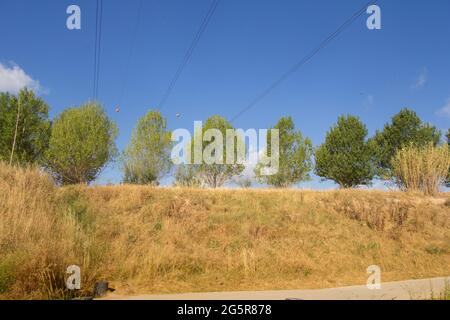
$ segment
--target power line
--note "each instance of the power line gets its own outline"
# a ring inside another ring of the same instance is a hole
[[[97,100],[98,96],[99,78],[100,71],[101,51],[102,28],[103,14],[103,0],[97,0],[96,5],[96,18],[95,39],[94,62],[94,70],[93,93],[93,100]]]
[[[316,55],[324,48],[343,31],[363,14],[366,12],[367,7],[374,4],[378,2],[378,0],[372,0],[356,12],[350,17],[332,33],[326,38],[322,42],[295,64],[289,69],[280,77],[269,86],[231,119],[231,122],[233,122],[243,114],[252,108],[263,99],[277,87]]]
[[[191,59],[192,54],[201,38],[209,23],[216,9],[220,2],[220,0],[214,0],[209,9],[192,41],[190,46],[187,51],[182,61],[178,67],[175,73],[158,106],[158,109],[161,110],[172,92],[176,83],[178,80],[184,69],[189,63]]]
[[[120,96],[119,101],[119,107],[122,103],[124,94],[126,90],[128,83],[128,71],[130,67],[131,58],[132,58],[134,51],[136,39],[137,32],[139,28],[141,22],[141,18],[143,6],[143,0],[139,0],[137,16],[136,22],[133,30],[133,34],[131,42],[130,50],[128,53],[128,55],[125,68],[122,77],[122,83]]]
[[[96,18],[95,23],[96,21],[95,27],[95,31],[94,50],[94,59],[93,78],[93,88],[92,97],[95,101],[96,92],[95,92],[97,72],[97,58],[98,38],[98,27],[99,7],[99,0],[97,0],[96,3]]]
[[[99,34],[98,53],[97,72],[96,92],[96,99],[98,98],[99,90],[98,91],[99,85],[100,72],[101,60],[101,52],[102,34],[103,14],[103,0],[100,0],[100,11],[99,30]]]
[[[96,101],[98,99],[99,89],[98,91],[99,85],[100,73],[101,53],[102,32],[103,16],[103,0],[98,0],[100,1],[99,18],[99,29],[98,42],[97,59],[97,63],[96,65],[97,69],[96,74],[97,74],[95,87],[95,93],[96,93],[95,97]]]

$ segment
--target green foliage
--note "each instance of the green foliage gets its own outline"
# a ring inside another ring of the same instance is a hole
[[[58,116],[54,122],[48,150],[46,154],[47,166],[58,182],[64,185],[81,183],[87,184],[95,180],[104,167],[116,157],[117,151],[114,141],[118,132],[116,125],[110,120],[100,105],[95,103],[88,103],[78,108],[70,108],[65,110]]]
[[[430,299],[433,300],[437,300],[446,301],[450,300],[450,282],[446,280],[443,288],[442,291],[437,294],[435,294],[432,290]]]
[[[166,127],[166,121],[159,111],[149,111],[145,116],[139,119],[136,127],[133,133],[130,145],[126,149],[123,154],[124,172],[124,182],[138,184],[159,184],[159,180],[170,171],[172,164],[170,156],[170,150],[172,145],[171,138],[171,134]]]
[[[16,265],[11,259],[8,255],[6,258],[2,256],[2,260],[0,262],[0,294],[3,294],[8,292],[9,288],[14,282],[14,272],[17,266]]]
[[[175,180],[175,186],[186,187],[199,187],[201,184],[200,180],[198,179],[197,174],[196,167],[193,165],[189,165],[185,164],[187,165],[180,165],[178,166],[174,176]]]
[[[202,163],[194,166],[195,169],[202,184],[212,188],[216,188],[221,186],[235,175],[239,175],[244,169],[243,165],[236,162],[233,164],[226,164],[226,144],[223,143],[223,150],[217,150],[213,147],[215,143],[215,137],[211,137],[211,141],[202,141],[202,151],[208,153],[211,147],[212,149],[211,154],[215,156],[217,151],[222,153],[222,164],[212,163],[214,164],[209,164],[202,161]],[[225,140],[227,129],[233,129],[232,125],[227,120],[220,116],[214,115],[207,119],[202,128],[202,138],[206,132],[210,129],[217,129],[221,134],[224,142]],[[237,146],[238,140],[236,136],[234,140],[234,151],[235,159],[237,156]],[[194,147],[194,142],[191,143]],[[199,134],[197,131],[195,135]]]
[[[255,172],[256,176],[259,181],[275,187],[285,188],[299,182],[309,180],[310,176],[309,174],[313,166],[312,162],[313,150],[312,143],[309,138],[303,138],[302,134],[299,130],[295,132],[295,126],[292,117],[282,117],[272,129],[279,129],[279,169],[277,173],[273,175],[262,175],[261,170],[264,166],[260,164],[256,165]],[[271,151],[271,131],[269,131],[267,138],[267,147],[269,154]]]
[[[250,177],[242,176],[237,177],[239,178],[234,179],[234,183],[236,183],[239,187],[244,189],[251,188],[253,183],[251,178]]]
[[[17,124],[17,132],[16,141],[13,158],[13,163],[19,164],[34,163],[42,163],[44,153],[48,146],[51,129],[51,125],[48,117],[49,107],[43,100],[35,96],[33,92],[23,88],[17,95],[13,95],[6,93],[0,93],[0,161],[5,161],[9,162],[10,158]]]
[[[447,251],[445,247],[441,247],[433,244],[429,244],[429,245],[425,247],[425,251],[429,254],[434,255],[441,255],[447,253]]]
[[[376,155],[378,171],[378,176],[384,179],[390,179],[392,175],[392,160],[395,155],[402,147],[410,145],[411,143],[419,147],[424,146],[431,142],[435,146],[440,142],[440,132],[435,127],[428,124],[424,124],[414,111],[404,108],[392,118],[391,123],[385,125],[383,131],[377,131],[373,140],[376,147]]]
[[[88,231],[91,229],[94,224],[95,219],[95,215],[90,212],[89,208],[88,203],[84,197],[83,199],[83,195],[76,186],[71,186],[64,188],[61,197],[60,205],[62,205],[60,211],[69,216],[75,220],[83,231]]]
[[[450,148],[450,129],[448,129],[446,136],[447,140],[447,143]],[[447,177],[447,181],[446,183],[449,188],[450,186],[450,168],[449,168]]]
[[[360,185],[369,185],[374,176],[373,151],[373,147],[366,139],[368,132],[366,127],[357,117],[351,116],[341,116],[338,120],[337,124],[331,128],[326,137],[325,143],[320,146],[316,151],[316,174],[325,179],[330,179],[338,183],[341,187],[348,188]]]

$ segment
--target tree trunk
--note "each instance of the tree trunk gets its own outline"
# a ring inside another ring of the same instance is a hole
[[[14,135],[13,142],[10,159],[9,165],[12,165],[15,148],[17,136],[19,120],[20,116],[20,93],[19,91],[18,98],[18,107],[16,121],[15,131]]]

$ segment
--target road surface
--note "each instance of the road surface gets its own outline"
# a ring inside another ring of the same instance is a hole
[[[163,295],[147,295],[125,296],[117,295],[112,294],[102,299],[115,300],[287,300],[285,299],[300,300],[400,300],[423,299],[430,299],[432,292],[436,297],[443,291],[446,285],[450,287],[450,277],[437,278],[381,283],[381,289],[370,290],[365,286],[353,286],[337,288],[304,290],[257,291],[220,292],[198,293],[167,294]]]

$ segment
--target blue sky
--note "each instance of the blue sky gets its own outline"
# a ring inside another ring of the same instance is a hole
[[[398,0],[394,1],[380,0],[382,30],[368,30],[366,24],[367,14],[362,16],[309,62],[262,101],[234,122],[238,128],[269,128],[283,115],[291,115],[304,135],[311,137],[315,145],[322,143],[328,129],[341,114],[358,115],[372,133],[383,125],[404,106],[415,110],[421,118],[444,130],[450,126],[450,0],[416,1]],[[222,0],[163,110],[171,129],[184,128],[193,130],[193,120],[205,120],[209,115],[218,114],[231,118],[269,85],[332,32],[367,1],[363,0],[277,0]],[[139,0],[104,0],[101,66],[99,86],[99,99],[119,128],[118,146],[121,150],[129,140],[136,121],[149,110],[156,107],[213,0],[144,0],[140,23],[135,34]],[[15,75],[36,88],[51,107],[52,118],[66,108],[86,102],[92,96],[95,23],[95,1],[81,0],[16,0],[12,1],[0,0],[0,29],[2,41],[0,47],[0,91],[3,76],[15,68]],[[66,8],[71,4],[79,4],[82,14],[82,29],[70,31],[66,28]],[[110,167],[100,176],[99,183],[121,181],[119,167]],[[315,180],[300,186],[325,188],[333,185]],[[115,106],[120,106],[121,113],[114,113]]]

